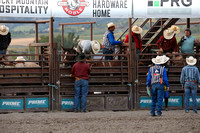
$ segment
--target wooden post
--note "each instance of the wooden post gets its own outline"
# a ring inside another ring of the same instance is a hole
[[[91,42],[93,39],[93,24],[91,22],[90,26],[91,24]]]
[[[38,23],[35,23],[35,43],[38,43]],[[35,47],[35,54],[40,54],[39,53],[39,47]],[[38,61],[39,59],[40,58],[36,55],[35,57],[35,61]]]
[[[190,18],[187,18],[187,26],[186,24],[187,28],[190,28]]]
[[[61,25],[61,33],[62,31],[61,38],[61,46],[64,47],[64,25]],[[62,55],[63,53],[63,49],[61,47]]]
[[[150,29],[152,26],[152,19],[150,17]]]

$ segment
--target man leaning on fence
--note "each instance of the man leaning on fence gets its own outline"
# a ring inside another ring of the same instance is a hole
[[[90,74],[91,70],[89,64],[85,63],[85,59],[86,59],[84,54],[80,54],[78,57],[79,62],[75,63],[72,68],[72,75],[74,76],[75,80],[75,93],[74,108],[74,112],[78,112],[79,97],[81,93],[81,110],[82,112],[86,112],[87,97],[88,91],[88,79],[89,79],[88,75]]]
[[[111,22],[112,23],[108,23],[107,26],[108,30],[104,33],[103,42],[103,54],[113,54],[115,51],[115,45],[119,45],[123,43],[123,40],[119,41],[115,41],[114,32],[115,28],[115,24]],[[105,60],[113,60],[113,56],[105,56]]]
[[[162,115],[162,109],[164,94],[164,83],[166,86],[168,91],[169,89],[169,85],[166,71],[165,67],[161,66],[161,64],[163,64],[167,62],[169,60],[168,57],[164,56],[157,56],[157,57],[152,59],[152,61],[155,65],[150,68],[147,77],[147,88],[149,89],[151,85],[152,102],[151,109],[151,113],[150,111],[151,116],[156,116],[155,112],[155,108],[157,108],[157,115],[160,116]]]
[[[189,111],[189,107],[190,91],[192,94],[193,109],[194,113],[197,113],[197,103],[196,105],[197,89],[198,85],[200,82],[200,76],[198,68],[195,66],[193,65],[195,65],[197,61],[198,60],[191,56],[188,58],[186,58],[186,62],[188,65],[183,68],[182,71],[180,81],[185,92],[185,100],[184,98],[185,112],[188,113]]]

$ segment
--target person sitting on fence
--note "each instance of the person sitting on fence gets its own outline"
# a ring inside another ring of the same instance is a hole
[[[88,79],[89,79],[88,75],[90,74],[91,70],[89,64],[85,63],[85,56],[84,54],[80,54],[78,57],[78,59],[79,61],[73,65],[71,72],[75,79],[75,90],[74,107],[74,112],[78,112],[78,107],[80,92],[81,94],[81,110],[82,112],[86,112],[87,97],[88,91]]]
[[[147,85],[148,91],[150,88],[150,84],[151,86],[152,102],[151,109],[151,113],[150,111],[151,116],[156,116],[155,113],[155,108],[157,108],[157,115],[160,116],[162,115],[162,109],[164,94],[164,84],[166,84],[167,88],[168,91],[169,89],[169,84],[165,67],[164,67],[160,65],[165,63],[162,56],[157,56],[157,57],[152,59],[152,61],[155,65],[151,67],[150,68],[147,77]]]
[[[136,52],[138,55],[141,51],[142,53],[142,43],[141,34],[143,30],[142,29],[142,28],[136,25],[134,26],[133,26],[131,34],[132,36],[132,43],[134,43],[135,41],[136,45],[136,50],[137,48]],[[129,34],[127,34],[125,38],[125,39],[124,43],[128,43],[129,41]]]
[[[191,36],[192,33],[190,29],[186,28],[184,32],[185,32],[185,36],[182,37],[180,43],[179,41],[179,46],[181,46],[181,53],[188,54],[193,54],[194,52],[194,43],[199,43],[199,40],[193,36]],[[185,55],[184,57],[186,57]]]
[[[185,107],[185,112],[188,113],[189,111],[189,107],[190,91],[192,94],[193,109],[194,113],[197,113],[197,100],[196,102],[197,92],[198,85],[200,82],[200,76],[199,71],[197,67],[194,65],[197,63],[197,59],[192,56],[188,57],[190,58],[186,58],[186,62],[188,65],[183,68],[182,71],[180,79],[180,83],[182,84],[182,88],[184,89],[185,93],[185,97],[184,101]]]
[[[164,30],[163,34],[156,43],[158,48],[159,48],[159,52],[162,53],[177,53],[178,51],[177,41],[175,37],[175,32],[171,29],[168,29]]]
[[[1,25],[0,28],[0,54],[6,54],[7,50],[8,47],[11,41],[11,35],[9,31],[9,28],[4,25]]]
[[[87,54],[96,54],[100,51],[101,47],[100,43],[98,41],[94,40],[93,41],[87,40],[83,40],[78,43],[76,51],[80,54],[82,53]]]
[[[115,24],[111,22],[112,23],[108,23],[107,26],[108,30],[104,33],[103,42],[103,54],[111,54],[115,53],[115,45],[119,45],[123,43],[123,40],[119,41],[115,41],[114,32],[115,28]],[[105,56],[105,60],[113,60],[113,56]]]

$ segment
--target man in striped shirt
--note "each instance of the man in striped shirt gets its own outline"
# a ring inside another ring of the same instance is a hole
[[[195,66],[193,65],[195,65],[197,61],[198,60],[191,56],[188,58],[186,58],[186,62],[188,65],[183,68],[182,71],[180,79],[180,81],[185,92],[185,100],[184,98],[185,112],[188,113],[189,111],[189,106],[190,90],[192,94],[193,109],[194,113],[197,113],[196,97],[197,95],[197,87],[200,82],[200,76],[198,68]]]
[[[162,67],[161,64],[165,64],[169,59],[168,57],[164,56],[157,56],[157,57],[152,59],[152,61],[155,65],[150,68],[147,77],[147,88],[149,89],[151,85],[152,102],[151,109],[151,116],[156,116],[155,113],[155,108],[157,108],[157,115],[160,116],[162,115],[162,109],[164,94],[164,84],[166,84],[167,88],[168,91],[169,89],[169,85],[166,70],[163,65]]]

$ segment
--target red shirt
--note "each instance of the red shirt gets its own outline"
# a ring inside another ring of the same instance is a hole
[[[162,48],[164,52],[178,52],[178,50],[177,41],[175,37],[174,36],[171,40],[170,38],[169,40],[164,38],[164,36],[161,36],[157,42],[156,41],[157,46],[159,49]]]
[[[134,34],[132,31],[131,33],[133,38],[132,41],[136,43],[136,48],[138,48],[138,49],[142,50],[142,44],[141,35],[139,34]],[[124,43],[128,43],[129,39],[129,34],[127,34],[125,38],[125,39]]]
[[[89,64],[88,64],[84,62],[80,62],[82,61],[75,63],[72,68],[72,71],[71,71],[75,78],[76,77],[83,79],[87,79],[88,80],[89,79],[88,76],[90,74],[91,70]]]

